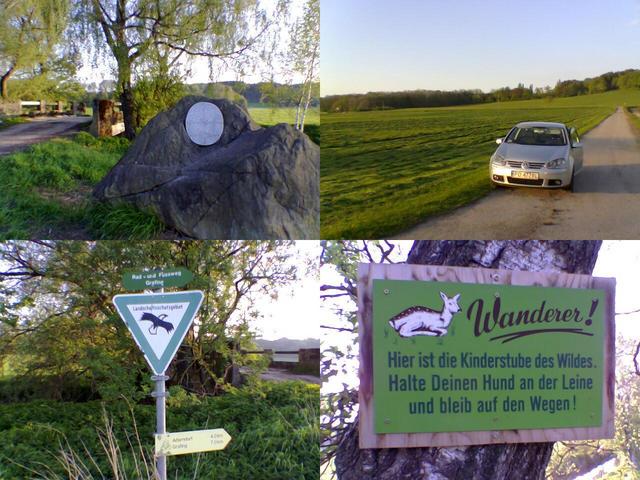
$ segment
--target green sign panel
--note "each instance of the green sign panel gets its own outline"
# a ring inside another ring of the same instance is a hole
[[[117,295],[113,298],[113,302],[119,314],[126,324],[144,355],[153,372],[158,375],[163,374],[166,370],[190,327],[199,309],[203,299],[203,293],[199,291],[185,291],[181,292],[144,294],[125,294]]]
[[[134,290],[157,289],[172,287],[180,287],[185,285],[193,280],[193,274],[187,269],[182,266],[177,268],[163,269],[158,269],[146,271],[137,271],[125,272],[123,275],[123,285],[126,290]]]
[[[600,426],[602,422],[605,302],[605,292],[600,290],[389,280],[373,280],[373,383],[374,428],[376,433],[456,432],[465,431],[584,427]]]

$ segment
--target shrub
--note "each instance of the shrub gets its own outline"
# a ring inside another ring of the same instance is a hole
[[[167,431],[178,431],[224,428],[233,438],[226,449],[220,451],[168,457],[168,474],[170,478],[186,478],[238,480],[247,478],[300,480],[319,478],[319,387],[298,382],[269,383],[265,382],[248,388],[232,389],[221,397],[203,397],[196,401],[183,401],[190,396],[172,390],[181,400],[167,409]],[[155,426],[155,408],[150,405],[130,405],[124,399],[110,402],[63,403],[50,401],[0,405],[0,478],[34,478],[34,473],[49,478],[115,478],[115,467],[121,478],[152,479],[152,472],[147,475],[145,468],[153,448],[153,434]]]

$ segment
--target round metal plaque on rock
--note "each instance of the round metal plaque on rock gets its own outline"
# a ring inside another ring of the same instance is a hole
[[[207,102],[197,102],[189,110],[186,116],[185,123],[186,130],[191,140],[198,145],[207,146],[214,144],[221,138],[224,128],[224,119],[221,111],[215,104]]]

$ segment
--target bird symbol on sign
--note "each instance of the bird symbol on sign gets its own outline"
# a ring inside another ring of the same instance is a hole
[[[169,322],[164,320],[167,316],[166,314],[162,314],[158,316],[148,312],[144,312],[141,317],[139,321],[148,321],[152,323],[148,330],[151,335],[156,335],[158,327],[164,328],[168,334],[174,330],[174,326]]]

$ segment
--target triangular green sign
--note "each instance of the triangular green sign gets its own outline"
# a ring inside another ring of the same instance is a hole
[[[173,293],[132,294],[115,295],[113,302],[118,312],[131,332],[134,339],[142,351],[153,372],[157,375],[164,374],[191,325],[195,316],[199,309],[203,299],[203,293],[199,291],[185,291]]]

